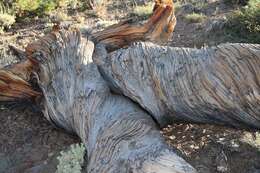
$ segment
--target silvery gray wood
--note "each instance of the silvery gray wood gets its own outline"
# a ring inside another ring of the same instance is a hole
[[[246,44],[222,44],[216,47],[199,49],[166,47],[160,46],[150,43],[137,43],[126,49],[121,49],[110,54],[99,53],[104,56],[96,56],[94,60],[103,76],[110,84],[111,88],[115,91],[125,95],[139,104],[153,116],[161,126],[177,121],[220,124],[242,127],[260,128],[260,45]],[[99,49],[103,50],[101,45]]]
[[[72,133],[76,133],[81,139],[86,147],[88,160],[87,161],[87,172],[90,173],[187,173],[196,173],[195,169],[186,162],[181,156],[177,155],[175,150],[169,147],[165,142],[157,126],[151,116],[135,103],[125,97],[120,95],[112,94],[106,83],[99,73],[96,66],[92,61],[92,55],[94,48],[94,44],[90,41],[82,38],[78,32],[58,32],[45,37],[32,47],[32,57],[40,64],[37,73],[39,85],[43,93],[43,99],[40,106],[42,107],[45,117],[56,125],[63,128]]]

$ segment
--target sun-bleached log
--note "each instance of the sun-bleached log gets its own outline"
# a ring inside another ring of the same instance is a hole
[[[244,44],[223,44],[216,47],[199,49],[185,48],[177,48],[157,46],[151,43],[138,43],[126,49],[122,49],[107,55],[104,50],[99,54],[104,56],[98,56],[93,59],[98,66],[103,76],[110,84],[115,91],[125,95],[138,103],[154,117],[161,126],[177,121],[220,124],[229,125],[243,128],[248,127],[260,129],[260,45]]]
[[[175,150],[170,148],[165,142],[157,126],[150,115],[143,110],[129,99],[119,95],[112,94],[105,81],[99,73],[96,66],[92,61],[92,54],[95,46],[92,42],[81,37],[78,31],[72,31],[70,32],[53,32],[39,41],[28,46],[27,50],[30,50],[30,55],[31,59],[37,62],[38,66],[36,73],[38,83],[43,95],[43,97],[39,105],[42,109],[45,117],[51,122],[62,128],[70,132],[75,133],[81,138],[86,147],[88,158],[87,173],[125,173],[129,172],[138,173],[150,173],[154,172],[161,173],[191,173],[196,172],[189,164],[176,154]]]
[[[0,101],[13,101],[21,99],[43,98],[36,101],[48,120],[58,126],[78,135],[86,146],[88,155],[87,172],[134,172],[147,173],[156,172],[161,173],[174,172],[196,172],[191,166],[166,145],[154,120],[162,126],[171,122],[180,120],[188,122],[217,123],[242,127],[249,126],[255,128],[259,128],[259,62],[259,45],[239,44],[225,44],[212,48],[196,49],[163,47],[148,43],[138,43],[127,49],[122,49],[108,54],[103,46],[99,45],[94,46],[92,42],[81,37],[79,32],[73,31],[54,31],[26,48],[27,60],[1,70],[0,87],[4,86],[10,90],[0,90]],[[33,77],[37,82],[40,90],[35,90],[30,82]],[[126,96],[111,94],[110,89]],[[94,56],[92,54],[95,46]],[[129,98],[136,102],[134,104]],[[145,109],[139,107],[137,103]]]
[[[175,25],[175,20],[172,1],[163,1],[157,0],[153,16],[143,25],[135,25],[124,23],[111,27],[91,37],[95,43],[82,37],[78,31],[59,31],[59,26],[49,34],[38,41],[29,45],[25,52],[26,57],[23,61],[0,70],[0,101],[17,101],[30,100],[39,106],[48,120],[58,126],[78,135],[86,146],[87,154],[87,167],[86,172],[91,173],[154,173],[193,173],[197,171],[178,155],[176,151],[168,146],[159,132],[159,127],[177,121],[224,124],[239,127],[245,127],[260,128],[260,122],[260,93],[260,46],[245,44],[225,44],[211,48],[195,49],[163,47],[148,43],[137,43],[126,49],[121,49],[110,53],[106,52],[128,46],[133,42],[141,40],[162,41],[169,38]]]

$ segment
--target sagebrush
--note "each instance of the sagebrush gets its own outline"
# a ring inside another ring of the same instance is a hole
[[[14,12],[14,10],[10,8],[7,4],[0,3],[0,32],[3,32],[3,30],[9,28],[14,24],[16,20],[15,20],[16,18]]]
[[[82,165],[84,161],[84,158],[85,148],[83,144],[73,144],[75,145],[71,145],[70,149],[67,151],[66,152],[62,151],[60,156],[57,158],[59,162],[56,173],[81,173]]]
[[[248,5],[237,10],[230,15],[228,19],[227,31],[231,36],[236,37],[243,42],[260,43],[260,1],[258,0],[249,0]]]

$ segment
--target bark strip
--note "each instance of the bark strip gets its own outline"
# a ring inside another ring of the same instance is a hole
[[[14,64],[3,69],[0,69],[0,102],[19,102],[24,100],[25,101],[34,101],[37,97],[41,97],[41,93],[33,88],[33,87],[29,81],[30,81],[34,66],[34,62],[33,64],[31,60],[25,60],[25,61],[15,64]]]

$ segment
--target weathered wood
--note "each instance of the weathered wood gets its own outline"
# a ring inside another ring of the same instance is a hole
[[[92,61],[92,53],[94,49],[94,44],[90,41],[83,39],[78,32],[54,32],[28,47],[31,53],[31,59],[34,59],[39,65],[37,73],[39,85],[43,93],[43,99],[40,105],[43,109],[44,115],[48,120],[68,131],[78,134],[86,146],[88,157],[87,173],[125,173],[129,172],[138,173],[150,173],[154,172],[161,173],[192,173],[196,171],[173,150],[165,142],[151,116],[144,111],[136,104],[124,97],[119,95],[111,94],[109,89],[106,83],[100,75],[95,64]]]
[[[19,63],[15,64],[14,64],[3,69],[0,69],[0,102],[17,102],[25,100],[30,101],[34,101],[37,97],[41,97],[41,93],[40,92],[35,90],[29,81],[31,80],[33,70],[35,67],[33,61],[27,60],[25,60]]]
[[[106,50],[110,51],[125,47],[136,41],[145,41],[149,40],[157,43],[162,43],[167,41],[171,37],[176,24],[176,18],[174,14],[174,5],[172,0],[156,0],[155,3],[153,15],[149,19],[145,24],[139,24],[130,20],[125,21],[111,26],[102,31],[97,32],[92,34],[92,38],[95,43],[101,43],[106,46]]]
[[[138,103],[154,117],[161,126],[177,121],[224,124],[239,127],[248,127],[260,129],[260,45],[240,44],[223,44],[216,47],[199,49],[183,48],[175,48],[158,46],[151,43],[138,43],[127,49],[122,49],[107,55],[94,57],[94,59],[100,70],[103,76],[111,85],[114,90],[130,98]]]
[[[139,43],[127,49],[122,49],[107,55],[105,48],[97,44],[93,57],[92,53],[94,46],[91,42],[82,38],[78,32],[60,32],[54,31],[39,41],[28,46],[26,50],[27,60],[0,71],[0,87],[5,86],[0,91],[0,101],[14,101],[18,99],[30,99],[41,96],[39,92],[35,91],[29,82],[33,74],[37,79],[43,98],[39,104],[48,120],[68,131],[78,134],[86,146],[88,154],[88,163],[87,172],[141,172],[145,173],[154,172],[196,172],[193,168],[165,144],[152,117],[135,104],[125,97],[118,95],[112,94],[103,77],[109,82],[110,87],[119,93],[124,94],[138,103],[154,117],[161,125],[176,120],[210,123],[222,123],[241,127],[247,125],[255,128],[259,128],[259,67],[259,45],[233,44],[225,44],[214,48],[196,49],[174,48],[157,46],[150,43]],[[93,58],[103,76],[101,77],[95,64],[91,63]]]
[[[32,100],[38,96],[40,96],[40,93],[34,90],[30,84],[31,83],[29,83],[25,81],[21,78],[8,71],[4,70],[0,70],[0,101],[3,102],[19,101],[26,100]]]
[[[168,0],[163,1],[157,0],[153,16],[143,25],[133,25],[125,22],[93,35],[95,43],[102,43],[95,46],[95,51],[93,56],[94,44],[90,41],[81,37],[79,31],[58,31],[58,26],[49,34],[26,48],[26,59],[19,63],[0,70],[0,101],[34,100],[43,111],[45,116],[49,121],[70,132],[75,133],[81,138],[87,149],[87,173],[123,173],[127,172],[140,173],[192,173],[196,171],[171,148],[167,146],[159,131],[158,124],[162,126],[177,121],[226,124],[241,127],[247,126],[255,128],[260,128],[260,77],[260,45],[232,44],[225,44],[214,48],[196,49],[174,48],[158,46],[148,43],[138,43],[127,49],[121,49],[112,53],[107,53],[105,47],[110,51],[126,46],[138,40],[162,41],[169,38],[176,23],[173,11],[172,1]],[[41,91],[34,89],[31,83],[33,77],[37,82]],[[119,94],[111,93],[110,88]]]
[[[172,0],[155,0],[154,12],[150,19],[144,24],[140,24],[132,23],[129,21],[122,22],[116,25],[111,26],[99,32],[93,34],[91,37],[96,43],[101,43],[106,45],[106,49],[110,51],[118,49],[127,46],[136,41],[145,40],[155,41],[158,43],[167,41],[171,36],[173,31],[176,24],[176,19],[174,13],[174,5]],[[14,51],[17,56],[23,61],[5,69],[1,72],[0,87],[2,90],[1,94],[0,101],[4,101],[27,100],[33,100],[37,97],[41,95],[39,92],[35,92],[29,87],[33,87],[28,82],[31,78],[32,72],[37,70],[38,66],[32,58],[32,51],[30,50],[32,46],[28,46],[25,52],[10,45],[10,49]],[[56,32],[60,30],[60,25],[55,25],[52,32]],[[38,47],[40,50],[42,45],[33,45],[34,48]],[[92,0],[90,4],[93,4]],[[45,39],[45,37],[41,39]],[[15,80],[19,79],[19,81]],[[10,82],[12,85],[11,87]]]

